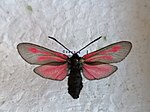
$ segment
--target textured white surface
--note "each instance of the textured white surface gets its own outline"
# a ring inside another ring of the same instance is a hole
[[[150,46],[150,0],[0,0],[0,75],[0,112],[150,112],[150,66],[149,68],[150,60],[150,54],[149,50]],[[78,50],[92,40],[101,35],[105,35],[107,36],[106,40],[102,39],[96,43],[86,48],[90,51],[93,51],[111,43],[122,40],[130,40],[133,44],[133,48],[130,54],[123,62],[116,64],[119,69],[111,76],[105,79],[93,81],[89,81],[84,78],[84,86],[81,92],[79,99],[73,100],[67,92],[67,77],[63,82],[48,80],[44,79],[35,74],[32,70],[35,67],[28,64],[20,57],[16,49],[17,44],[21,42],[32,42],[57,51],[62,52],[64,49],[53,41],[47,38],[48,35],[53,36],[63,43],[72,50]]]

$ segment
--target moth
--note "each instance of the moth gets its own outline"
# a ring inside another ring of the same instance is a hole
[[[88,46],[100,39],[103,36],[100,36],[75,53],[74,53],[53,37],[48,38],[52,39],[58,43],[71,53],[72,53],[72,56],[70,57],[62,53],[57,52],[43,47],[32,43],[19,43],[17,46],[18,51],[21,56],[24,60],[30,64],[41,65],[34,69],[34,72],[44,78],[61,81],[62,80],[67,76],[68,76],[68,93],[75,99],[79,98],[79,96],[80,92],[83,87],[81,72],[82,72],[85,77],[90,80],[96,80],[104,78],[109,76],[114,73],[117,69],[117,67],[113,65],[110,65],[110,63],[116,63],[122,61],[129,53],[132,47],[132,46],[131,42],[127,41],[121,41],[107,46],[95,51],[88,54],[86,54],[82,57],[81,58],[78,54],[79,52],[84,49]]]

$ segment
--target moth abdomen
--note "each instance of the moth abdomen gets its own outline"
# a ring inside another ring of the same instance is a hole
[[[68,93],[75,99],[79,98],[79,95],[81,90],[83,86],[82,79],[80,72],[75,71],[71,71],[69,75],[68,82]]]

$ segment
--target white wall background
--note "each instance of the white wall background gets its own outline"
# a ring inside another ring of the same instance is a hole
[[[150,0],[0,0],[0,112],[150,112],[150,58],[150,42]],[[81,92],[79,99],[73,100],[67,91],[67,78],[63,81],[54,81],[41,78],[32,71],[35,66],[32,66],[26,63],[19,55],[16,49],[17,44],[21,42],[30,42],[38,44],[60,52],[64,50],[63,48],[53,41],[47,38],[48,35],[53,36],[63,43],[72,50],[77,50],[101,35],[107,36],[107,39],[102,39],[87,48],[89,51],[93,51],[102,47],[103,46],[122,40],[130,40],[133,44],[133,48],[130,54],[123,62],[116,64],[119,68],[117,72],[105,79],[93,81],[90,81],[84,78],[84,86]]]

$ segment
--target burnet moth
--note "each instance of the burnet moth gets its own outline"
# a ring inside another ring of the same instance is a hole
[[[58,43],[71,53],[72,53],[72,56],[70,57],[62,53],[57,52],[32,43],[22,43],[18,44],[17,48],[19,53],[24,60],[31,64],[40,65],[34,69],[34,72],[44,78],[61,81],[62,80],[67,76],[68,76],[68,93],[75,99],[79,98],[79,95],[81,90],[83,86],[81,74],[81,71],[86,78],[90,80],[96,80],[104,78],[109,76],[114,73],[117,69],[117,67],[113,65],[110,65],[110,63],[116,63],[122,61],[129,53],[132,47],[132,46],[131,42],[127,41],[122,41],[115,43],[112,44],[90,53],[85,55],[81,57],[77,54],[82,50],[86,48],[86,47],[100,39],[102,36],[94,40],[78,51],[78,52],[74,53],[67,48],[61,43],[53,37],[48,38],[52,39]]]

